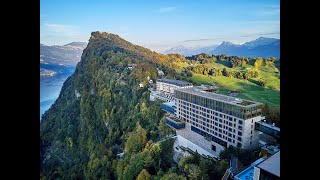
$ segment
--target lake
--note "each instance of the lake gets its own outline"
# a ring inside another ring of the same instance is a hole
[[[48,110],[58,97],[60,93],[63,84],[68,77],[73,73],[75,68],[73,67],[66,67],[52,68],[52,64],[50,68],[50,69],[58,71],[58,74],[52,77],[40,78],[40,120],[41,122],[41,117],[43,113],[47,110]],[[44,66],[44,67],[49,69],[47,64],[47,66],[42,65]]]
[[[66,76],[62,77],[58,77],[60,78],[54,77],[50,77],[41,79],[40,82],[40,119],[41,121],[41,116],[44,112],[50,108],[50,107],[58,97],[61,89],[64,82],[67,78],[69,76]]]

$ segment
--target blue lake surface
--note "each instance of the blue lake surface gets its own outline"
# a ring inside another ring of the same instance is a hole
[[[58,97],[61,89],[64,82],[67,78],[69,76],[63,76],[61,77],[56,77],[44,78],[40,80],[40,120],[41,122],[41,117],[43,113],[47,110],[48,110]]]
[[[41,122],[41,117],[51,106],[59,96],[63,84],[68,77],[75,71],[75,67],[73,66],[56,65],[52,64],[40,64],[40,67],[43,68],[56,71],[58,74],[52,77],[50,77],[40,78],[40,120]]]

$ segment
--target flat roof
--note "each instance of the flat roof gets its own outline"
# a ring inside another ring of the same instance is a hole
[[[176,80],[169,79],[163,78],[159,79],[156,81],[163,82],[171,84],[174,84],[179,86],[194,85],[192,83],[184,81]]]
[[[202,90],[201,91],[201,87],[195,86],[191,88],[176,89],[176,91],[184,92],[187,93],[215,100],[228,103],[229,104],[235,105],[248,108],[249,107],[253,107],[257,105],[262,105],[262,103],[248,100],[243,99],[225,95],[219,94],[213,92],[209,92]]]
[[[257,167],[266,171],[276,176],[280,177],[280,151],[270,157],[264,161],[257,165]]]

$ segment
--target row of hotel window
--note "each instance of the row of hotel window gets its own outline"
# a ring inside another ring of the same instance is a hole
[[[228,122],[227,120],[222,120],[222,119],[212,115],[210,119],[205,117],[201,117],[193,113],[190,113],[190,116],[188,115],[189,113],[185,111],[181,112],[180,110],[178,113],[179,116],[183,116],[186,119],[192,119],[194,121],[202,123],[203,125],[207,125],[208,128],[210,123],[211,125],[211,129],[213,124],[220,127],[227,125],[231,127],[236,127],[236,120],[235,118],[233,123],[232,120]],[[241,130],[242,130],[242,124],[243,124],[242,120],[238,120],[239,126],[238,124],[238,129]],[[188,123],[188,120],[187,121]]]
[[[215,142],[221,145],[222,146],[227,147],[227,142],[223,141],[225,140],[220,139],[221,137],[221,134],[219,134],[219,136],[220,138],[218,138],[209,133],[206,132],[193,126],[191,126],[191,130],[205,137],[210,139]],[[223,138],[224,139],[225,139],[229,142],[235,144],[235,140],[230,138],[226,136],[222,136]],[[239,142],[237,142],[237,146],[241,148],[242,146],[241,139],[239,136],[238,139]],[[249,144],[251,147],[252,143],[252,135],[251,134]],[[215,147],[214,149],[211,149],[215,151]],[[252,130],[251,133],[252,134]]]
[[[189,116],[184,113],[178,112],[179,116],[183,115],[182,116],[185,121],[189,123],[189,118],[191,123],[194,125],[196,124],[197,126],[205,128],[209,128],[213,129],[217,131],[219,128],[219,133],[220,131],[221,133],[220,128],[229,130],[229,132],[232,132],[232,129],[235,134],[236,122],[236,120],[234,120],[234,124],[225,120],[222,120],[221,118],[214,118],[215,122],[209,119],[203,118],[202,120],[194,117]],[[242,135],[241,130],[242,132],[242,122],[243,121],[239,120],[238,131],[238,135]],[[251,124],[251,130],[255,127],[253,126],[255,125]],[[251,122],[253,123],[253,119]],[[218,119],[219,119],[219,123],[218,120]],[[211,130],[210,131],[211,133]]]
[[[204,116],[209,117],[211,116],[212,119],[212,115],[218,116],[222,118],[228,119],[232,121],[233,118],[232,117],[217,111],[206,109],[208,108],[203,108],[199,107],[199,109],[200,110],[195,110],[198,109],[198,106],[197,108],[191,107],[193,108],[189,107],[188,107],[184,105],[178,104],[179,110],[184,110],[184,112],[188,111],[188,112],[192,111],[191,112]]]
[[[211,129],[210,129],[206,127],[201,125],[201,124],[193,122],[190,122],[190,124],[192,124],[194,126],[204,130],[205,131],[207,131],[207,133],[210,133],[220,137],[227,140],[227,138],[231,139],[229,140],[227,141],[234,143],[235,143],[236,138],[235,129],[229,128],[226,126],[224,126],[224,129],[215,127]],[[242,132],[238,131],[237,139],[238,141],[242,141],[241,136],[242,136]],[[189,120],[186,121],[189,122]]]
[[[191,106],[196,109],[201,109],[200,105],[201,106],[204,107],[231,115],[239,118],[246,119],[254,117],[261,115],[261,105],[258,105],[254,107],[248,108],[246,108],[227,103],[214,100],[198,96],[191,94],[187,94],[188,95],[183,97],[182,98],[181,94],[186,94],[178,91],[175,91],[175,95],[176,101],[179,105],[181,103],[188,106]]]
[[[220,138],[227,139],[227,136],[229,136],[229,137],[234,139],[232,142],[235,143],[235,139],[237,138],[235,138],[235,134],[231,133],[229,133],[233,131],[231,130],[230,129],[226,131],[222,129],[219,128],[219,129],[215,127],[214,130],[209,129],[204,126],[199,125],[196,123],[192,122],[192,126],[193,125],[200,128],[200,129],[204,129],[203,130],[213,134],[220,137]],[[238,132],[238,136],[237,140],[240,141],[242,140],[240,136],[242,135],[242,132]],[[231,141],[231,140],[228,140],[230,143]],[[225,134],[226,136],[222,135]]]
[[[221,139],[219,139],[222,137],[218,136],[221,137],[219,138],[216,137],[194,126],[191,126],[191,130],[207,138],[208,138],[213,141],[219,144],[224,147],[227,147],[227,142]],[[225,139],[231,143],[231,141],[234,145],[235,143],[235,141],[230,138],[226,137],[223,139]],[[237,142],[237,145],[241,147],[242,146],[241,142]]]

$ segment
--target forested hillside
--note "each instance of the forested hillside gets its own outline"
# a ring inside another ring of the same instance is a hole
[[[116,35],[108,33],[92,32],[88,45],[84,50],[80,61],[77,65],[75,73],[65,81],[58,99],[43,116],[40,129],[40,153],[41,179],[151,179],[214,179],[221,178],[228,165],[230,156],[226,155],[217,162],[201,158],[197,155],[185,158],[177,166],[172,159],[172,146],[173,140],[168,140],[161,143],[156,142],[173,133],[165,124],[160,102],[150,102],[147,87],[141,88],[137,85],[141,82],[147,85],[147,75],[155,81],[158,76],[156,68],[162,69],[168,78],[190,80],[199,84],[202,78],[221,77],[246,81],[253,80],[252,85],[271,92],[279,90],[277,85],[272,86],[271,82],[260,83],[258,77],[274,76],[264,73],[275,67],[273,59],[246,59],[234,57],[222,56],[201,55],[187,58],[178,54],[163,55],[130,43]],[[244,156],[245,152],[237,150],[244,164],[250,163],[255,154]],[[136,68],[129,70],[127,65],[133,63],[137,64]],[[124,157],[120,158],[115,155],[124,152]],[[244,70],[245,64],[250,68]]]

